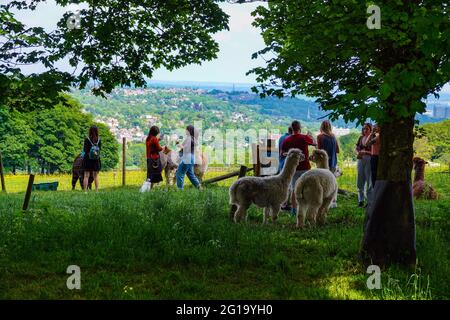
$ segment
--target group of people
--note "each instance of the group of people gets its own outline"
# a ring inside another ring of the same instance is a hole
[[[186,175],[190,181],[197,189],[201,189],[201,185],[199,180],[194,171],[194,166],[196,162],[195,156],[198,145],[198,132],[192,125],[188,125],[186,129],[186,136],[179,150],[180,158],[181,160],[176,172],[176,182],[178,189],[184,189],[184,179]],[[164,150],[166,153],[168,150],[167,145],[163,148],[160,144],[160,129],[156,126],[152,126],[146,141],[147,165],[147,181],[151,183],[151,188],[156,184],[162,181],[162,165],[160,157],[160,152]]]
[[[288,151],[293,148],[296,148],[301,150],[305,156],[305,160],[300,162],[297,167],[290,185],[290,200],[293,207],[289,206],[289,202],[283,205],[282,210],[291,210],[292,214],[296,214],[297,209],[296,204],[295,194],[293,191],[297,180],[306,172],[311,169],[308,146],[314,146],[327,152],[329,163],[329,169],[335,174],[337,167],[337,153],[339,153],[339,145],[337,139],[333,133],[330,121],[326,120],[322,122],[320,129],[320,133],[315,140],[311,134],[301,134],[301,122],[294,120],[288,130],[288,132],[281,136],[278,142],[279,152],[279,165],[278,172],[280,172],[283,168]],[[337,207],[336,199],[334,199],[331,207]]]
[[[292,148],[299,148],[305,155],[305,160],[299,163],[291,183],[291,190],[293,190],[296,182],[306,171],[310,170],[311,166],[309,160],[308,146],[314,146],[327,152],[329,163],[329,168],[331,172],[336,173],[337,165],[337,155],[340,151],[338,142],[332,131],[330,120],[326,120],[321,123],[320,132],[315,141],[311,134],[301,134],[301,127],[299,121],[294,121],[289,128],[287,133],[280,137],[278,144],[279,148],[279,164],[278,173],[283,168],[287,153]],[[365,207],[370,199],[377,175],[378,160],[381,142],[380,137],[380,129],[378,125],[373,126],[369,123],[365,123],[362,129],[361,135],[357,141],[355,151],[357,155],[357,173],[358,207]],[[284,210],[290,210],[296,214],[296,207],[295,194],[291,191],[291,197],[292,209],[287,203],[283,207]],[[330,207],[337,207],[336,198]]]
[[[306,159],[298,164],[290,186],[290,191],[294,189],[296,181],[307,171],[311,169],[308,147],[314,146],[325,151],[328,155],[330,172],[335,173],[337,168],[337,155],[340,151],[338,142],[332,131],[330,120],[324,120],[320,127],[320,133],[315,140],[311,134],[302,134],[300,121],[293,121],[287,132],[278,140],[279,154],[279,164],[278,173],[282,170],[288,151],[293,148],[299,148],[304,154]],[[378,159],[380,148],[380,131],[378,125],[372,126],[369,122],[363,126],[361,135],[356,143],[357,163],[358,206],[362,207],[366,206],[365,201],[370,198],[377,174]],[[176,172],[176,184],[179,189],[183,189],[185,175],[197,189],[201,189],[201,184],[194,171],[195,157],[198,144],[198,131],[190,124],[186,129],[186,136],[179,149],[181,161]],[[89,128],[88,138],[84,139],[82,168],[84,172],[83,183],[83,189],[87,190],[90,176],[94,181],[96,190],[98,190],[99,184],[98,174],[101,169],[100,151],[102,146],[97,125]],[[152,126],[146,139],[147,175],[147,181],[151,183],[151,187],[162,181],[162,165],[160,157],[160,151],[168,152],[167,146],[161,147],[160,142],[160,129],[156,126]],[[296,215],[296,207],[295,194],[291,192],[291,208],[288,201],[283,207],[284,210],[290,210]],[[332,208],[337,206],[336,199],[332,202]]]
[[[186,137],[181,144],[179,152],[181,160],[176,172],[176,184],[179,189],[183,189],[185,176],[187,176],[191,182],[196,188],[201,189],[200,181],[194,172],[195,156],[198,143],[198,131],[190,124],[186,129]],[[82,159],[82,163],[81,168],[84,173],[82,186],[85,191],[88,191],[89,182],[89,178],[92,177],[94,181],[96,190],[98,190],[99,184],[98,175],[101,169],[101,163],[100,152],[102,145],[97,126],[91,126],[88,135],[84,142],[83,151],[81,155]],[[151,183],[151,188],[156,184],[162,181],[162,165],[160,155],[161,151],[169,152],[167,146],[162,147],[160,144],[160,129],[156,126],[152,126],[146,139],[147,176],[147,181]]]

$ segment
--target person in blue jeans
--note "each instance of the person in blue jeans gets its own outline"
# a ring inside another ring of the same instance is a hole
[[[291,126],[289,126],[288,131],[288,133],[286,133],[280,137],[278,142],[279,156],[279,165],[278,169],[277,174],[280,173],[284,166],[285,161],[286,157],[281,151],[281,148],[282,144],[286,138],[292,135],[293,131]]]
[[[198,142],[197,134],[194,126],[190,125],[186,129],[186,137],[182,144],[182,150],[181,161],[178,167],[176,174],[176,180],[178,189],[182,190],[184,187],[184,179],[186,175],[191,182],[196,188],[200,189],[201,187],[199,179],[196,176],[194,172],[195,158],[195,152]]]

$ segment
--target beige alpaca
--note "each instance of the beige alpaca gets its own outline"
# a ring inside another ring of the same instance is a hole
[[[288,188],[299,162],[305,159],[304,154],[298,149],[291,149],[287,156],[284,168],[278,175],[266,177],[244,177],[234,182],[229,189],[230,201],[230,205],[237,205],[237,210],[234,215],[234,221],[238,222],[247,217],[247,210],[253,202],[258,207],[264,208],[264,224],[268,221],[269,217],[272,216],[272,221],[276,221],[282,204],[288,199]]]
[[[316,162],[318,168],[306,172],[300,177],[295,186],[295,192],[297,204],[297,228],[304,228],[305,220],[306,216],[312,225],[317,224],[325,224],[326,218],[331,201],[336,198],[338,189],[335,175],[328,169],[328,156],[324,150],[315,150],[310,157],[311,161]]]

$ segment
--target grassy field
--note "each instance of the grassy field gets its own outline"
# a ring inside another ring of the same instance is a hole
[[[70,176],[37,176],[36,182],[60,181],[59,192],[35,192],[32,197],[30,212],[20,211],[26,186],[27,176],[8,176],[6,180],[9,193],[0,195],[0,299],[289,299],[450,299],[450,176],[439,169],[427,169],[427,178],[440,193],[439,201],[416,201],[418,263],[416,269],[404,269],[394,266],[382,272],[382,290],[369,290],[366,286],[367,274],[357,259],[361,239],[364,210],[356,207],[355,196],[339,197],[339,206],[331,211],[326,227],[298,231],[294,227],[294,218],[284,212],[276,225],[261,226],[262,212],[252,206],[248,223],[237,225],[228,222],[228,201],[227,186],[233,179],[216,186],[211,186],[202,191],[189,188],[182,192],[161,187],[147,194],[137,192],[144,178],[144,172],[128,172],[127,188],[120,188],[121,176],[103,172],[101,179],[102,191],[87,193],[70,191]],[[77,265],[81,267],[82,289],[70,291],[66,286],[68,265]],[[339,179],[340,187],[355,192],[356,175],[353,168],[348,168]],[[216,172],[207,176],[223,174]]]

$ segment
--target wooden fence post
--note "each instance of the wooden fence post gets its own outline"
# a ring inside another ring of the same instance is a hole
[[[1,182],[2,192],[6,192],[5,178],[4,177],[3,164],[1,150],[0,153],[0,176]]]
[[[123,137],[123,143],[122,158],[123,162],[122,167],[122,186],[125,186],[126,184],[126,137]]]
[[[29,203],[32,191],[32,189],[34,181],[35,176],[32,173],[29,178],[28,186],[27,189],[24,201],[23,207],[23,211],[24,211],[28,210]]]

